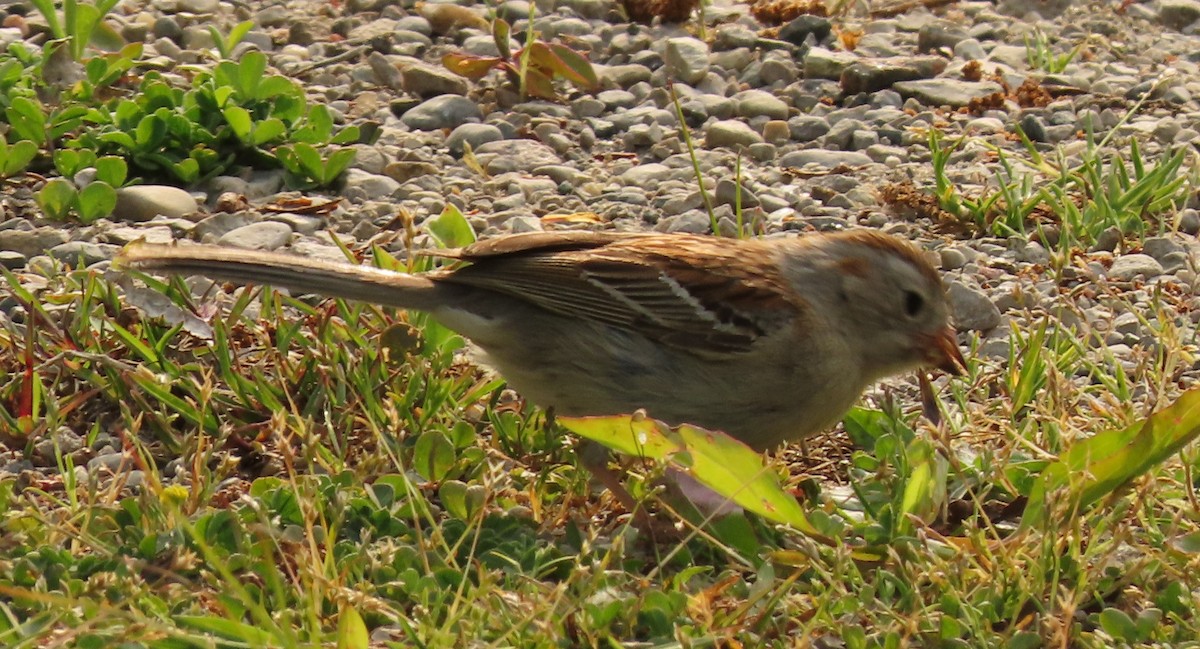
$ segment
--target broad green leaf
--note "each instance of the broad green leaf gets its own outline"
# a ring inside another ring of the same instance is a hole
[[[38,203],[46,216],[54,220],[65,220],[76,203],[77,195],[75,187],[68,181],[62,178],[54,178],[47,182],[39,192],[37,197]]]
[[[95,161],[94,166],[97,172],[96,179],[104,182],[113,187],[119,187],[123,185],[127,177],[128,169],[126,161],[122,158],[115,156],[102,156]]]
[[[25,139],[40,143],[47,142],[46,127],[46,118],[41,104],[27,97],[13,97],[6,111],[9,124],[19,139]]]
[[[157,151],[162,141],[166,134],[166,126],[165,122],[154,115],[149,115],[142,119],[137,126],[134,136],[137,148],[144,151]]]
[[[294,82],[284,77],[278,75],[274,75],[264,79],[258,88],[256,99],[264,100],[274,98],[291,96],[295,95],[297,91],[297,87]]]
[[[762,455],[739,441],[723,433],[686,425],[673,428],[647,417],[611,416],[607,417],[561,417],[557,420],[572,432],[623,453],[669,463],[740,506],[773,521],[783,523],[814,537],[822,536],[810,522],[796,499],[784,490],[776,474],[764,465]]]
[[[1040,524],[1049,513],[1047,503],[1053,498],[1055,510],[1071,512],[1087,508],[1102,498],[1120,489],[1173,455],[1200,435],[1200,387],[1184,393],[1172,404],[1147,418],[1124,429],[1106,431],[1076,443],[1045,469],[1034,484],[1022,521],[1022,528]]]
[[[0,172],[6,178],[14,176],[24,171],[37,154],[38,148],[36,144],[29,140],[20,140],[6,147],[3,157],[3,168]]]
[[[457,52],[453,52],[443,56],[442,61],[444,66],[450,71],[472,80],[478,80],[484,77],[494,67],[501,63],[503,59],[496,57],[483,57],[465,54]]]
[[[320,182],[324,174],[324,163],[319,153],[313,146],[303,143],[298,143],[293,147],[293,151],[300,166],[306,176],[316,181]]]
[[[322,185],[330,185],[336,180],[355,159],[356,153],[354,149],[345,148],[334,151],[325,163],[322,181]]]
[[[368,649],[370,645],[369,633],[362,618],[353,607],[347,604],[342,607],[338,620],[336,649]]]
[[[253,122],[249,112],[240,106],[234,105],[230,105],[225,107],[222,111],[223,116],[239,140],[247,144],[251,143],[251,131],[253,126]]]
[[[455,453],[453,445],[445,435],[437,431],[428,431],[420,435],[414,447],[413,464],[416,471],[429,481],[439,481],[445,478],[455,462]]]
[[[107,183],[101,181],[97,181],[89,184],[80,191],[78,197],[78,208],[81,222],[89,223],[109,215],[114,211],[117,198],[115,189]]]
[[[312,130],[314,137],[314,142],[320,143],[324,143],[328,141],[332,135],[333,123],[332,117],[324,104],[318,104],[309,110],[307,121],[308,125]]]
[[[428,220],[424,224],[425,229],[437,242],[440,248],[453,248],[462,247],[473,243],[476,239],[476,235],[466,218],[458,208],[451,203],[447,204],[439,215]]]
[[[274,118],[269,118],[259,122],[254,126],[252,134],[252,143],[256,146],[260,146],[278,139],[285,135],[286,131],[286,127],[281,120]]]

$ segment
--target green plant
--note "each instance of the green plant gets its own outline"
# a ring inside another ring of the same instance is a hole
[[[354,126],[336,131],[326,106],[308,106],[303,91],[296,83],[280,75],[266,75],[266,57],[260,52],[248,52],[239,62],[221,61],[211,73],[199,73],[189,89],[176,88],[158,73],[146,73],[136,95],[88,112],[88,126],[67,139],[65,146],[127,157],[135,174],[155,178],[165,176],[187,184],[220,173],[235,165],[278,167],[282,163],[270,147],[286,143],[315,145],[337,144],[356,141],[360,134]],[[314,178],[321,185],[332,170],[323,163]],[[289,159],[299,172],[303,170],[297,161],[308,156],[292,155]]]
[[[500,56],[479,56],[458,52],[449,53],[441,59],[446,68],[471,80],[480,80],[493,69],[500,70],[522,98],[533,97],[550,100],[559,99],[553,83],[556,78],[563,79],[584,90],[591,90],[598,86],[598,79],[590,63],[583,55],[560,43],[547,43],[538,39],[533,31],[533,20],[529,21],[524,47],[514,52],[510,48],[510,25],[502,19],[495,19],[492,24],[492,34]]]
[[[328,187],[333,185],[355,158],[355,150],[347,148],[337,148],[325,157],[311,144],[300,142],[292,145],[283,145],[276,148],[275,153],[286,172],[292,185],[298,187]]]
[[[82,61],[88,47],[97,39],[120,40],[103,22],[104,17],[116,7],[120,0],[100,0],[95,4],[82,3],[75,0],[63,0],[61,16],[57,11],[53,0],[30,0],[45,20],[53,37],[66,43],[73,60]]]
[[[1054,74],[1060,74],[1076,58],[1087,44],[1091,38],[1082,41],[1069,51],[1061,54],[1055,54],[1047,36],[1041,29],[1035,29],[1032,36],[1026,35],[1023,40],[1027,50],[1026,56],[1028,64],[1032,68]]]
[[[233,50],[244,38],[253,27],[254,25],[253,21],[248,20],[237,24],[230,31],[228,35],[224,35],[213,25],[208,28],[221,59],[226,60],[231,59]]]

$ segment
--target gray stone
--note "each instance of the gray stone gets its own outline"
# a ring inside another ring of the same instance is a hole
[[[1181,30],[1200,19],[1200,1],[1194,0],[1161,0],[1159,4],[1159,18],[1166,27],[1174,29]]]
[[[743,185],[738,193],[738,184],[730,178],[723,178],[718,181],[714,195],[717,203],[736,207],[740,204],[741,208],[745,209],[758,207],[760,202],[756,194]]]
[[[780,166],[801,168],[810,165],[826,168],[832,168],[843,165],[854,167],[865,166],[872,162],[870,157],[860,152],[829,151],[817,149],[794,151],[783,155],[779,160]]]
[[[491,124],[471,123],[465,123],[454,129],[447,138],[445,143],[450,152],[457,157],[464,153],[466,144],[470,145],[473,151],[477,149],[484,144],[504,139],[503,134],[499,128]]]
[[[53,247],[46,252],[52,257],[72,266],[85,267],[101,261],[109,260],[115,255],[117,248],[112,245],[104,245],[83,241],[69,241]]]
[[[477,104],[464,96],[454,95],[442,95],[427,100],[405,112],[400,118],[402,123],[414,130],[437,130],[445,128],[454,128],[469,121],[480,121],[483,117]]]
[[[344,185],[343,194],[348,197],[361,200],[378,200],[392,197],[400,189],[400,183],[393,178],[383,175],[369,173],[359,169],[352,168],[347,170]]]
[[[735,148],[763,142],[762,136],[748,125],[743,122],[735,120],[723,120],[715,122],[708,127],[705,133],[705,145],[709,148],[725,147],[730,148]]]
[[[45,254],[47,250],[62,244],[68,240],[68,234],[59,228],[43,227],[32,230],[22,230],[14,229],[0,230],[0,251],[6,251],[18,253],[27,259],[37,255]]]
[[[985,97],[1001,92],[1002,88],[997,83],[990,81],[974,82],[950,79],[922,79],[922,80],[896,82],[892,87],[903,96],[915,98],[923,104],[929,106],[947,106],[955,108],[965,107],[974,99]]]
[[[830,124],[824,119],[819,117],[804,115],[789,118],[788,123],[791,134],[791,138],[799,142],[812,142],[822,137],[830,131]]]
[[[985,332],[997,327],[1001,321],[1001,315],[999,310],[986,294],[975,288],[958,281],[953,281],[949,283],[947,294],[956,328],[961,331],[971,330]]]
[[[264,221],[243,226],[228,232],[219,238],[218,244],[255,250],[263,250],[267,251],[279,249],[291,241],[292,229],[288,224],[276,221]]]
[[[762,116],[780,120],[786,120],[788,116],[788,106],[786,102],[766,91],[753,89],[738,93],[733,98],[736,104],[736,111],[739,116],[747,118]]]
[[[922,53],[929,53],[942,47],[952,51],[958,43],[968,38],[968,31],[958,24],[948,21],[939,21],[926,24],[918,30],[917,50]]]
[[[562,160],[548,145],[532,140],[519,139],[521,140],[503,140],[484,143],[475,150],[476,157],[489,173],[496,174],[512,171],[531,173],[536,168],[546,165],[562,164]]]
[[[466,78],[453,73],[443,66],[435,66],[415,58],[407,57],[400,57],[390,63],[400,71],[402,78],[402,86],[404,90],[425,99],[441,95],[467,95],[471,86]]]
[[[943,248],[939,251],[940,265],[943,270],[956,270],[962,268],[967,262],[967,257],[960,249],[951,247]]]
[[[827,79],[836,81],[840,79],[844,70],[860,59],[852,53],[843,51],[834,51],[818,47],[813,47],[804,58],[804,73],[807,78]]]
[[[674,170],[662,163],[648,163],[629,168],[619,176],[619,180],[625,185],[651,188],[668,179],[674,174]]]
[[[1183,252],[1184,248],[1181,244],[1169,237],[1152,237],[1146,239],[1143,243],[1143,252],[1161,263],[1166,256],[1172,253]]]
[[[705,78],[709,71],[709,49],[705,42],[695,38],[687,37],[680,37],[667,39],[664,54],[664,60],[668,74],[674,79],[689,85],[695,85]]]
[[[805,14],[799,16],[781,27],[778,34],[779,39],[797,45],[804,45],[811,34],[817,44],[826,39],[832,32],[832,24],[827,18]]]
[[[137,185],[118,188],[116,205],[111,218],[115,220],[138,221],[146,221],[158,216],[165,216],[171,218],[180,218],[194,214],[197,210],[196,200],[187,192],[177,187],[154,185]]]
[[[1121,281],[1128,281],[1140,276],[1149,279],[1163,274],[1163,266],[1151,256],[1144,254],[1136,253],[1134,254],[1126,254],[1116,258],[1107,273],[1107,277]]]

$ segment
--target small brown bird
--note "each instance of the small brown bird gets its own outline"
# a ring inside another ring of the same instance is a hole
[[[939,274],[911,244],[870,229],[801,237],[742,240],[704,236],[583,232],[529,233],[485,240],[464,248],[427,253],[464,262],[452,268],[415,275],[281,254],[220,247],[131,244],[117,262],[132,269],[204,276],[425,311],[475,343],[514,389],[536,404],[567,416],[628,414],[640,409],[670,424],[688,423],[724,432],[760,451],[809,436],[835,424],[869,384],[883,377],[926,366],[958,374],[964,366]]]

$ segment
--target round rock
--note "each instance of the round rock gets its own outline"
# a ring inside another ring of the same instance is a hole
[[[442,95],[427,100],[405,112],[400,121],[411,129],[427,131],[448,128],[455,128],[469,121],[480,121],[483,117],[477,104],[466,97],[455,95]]]

